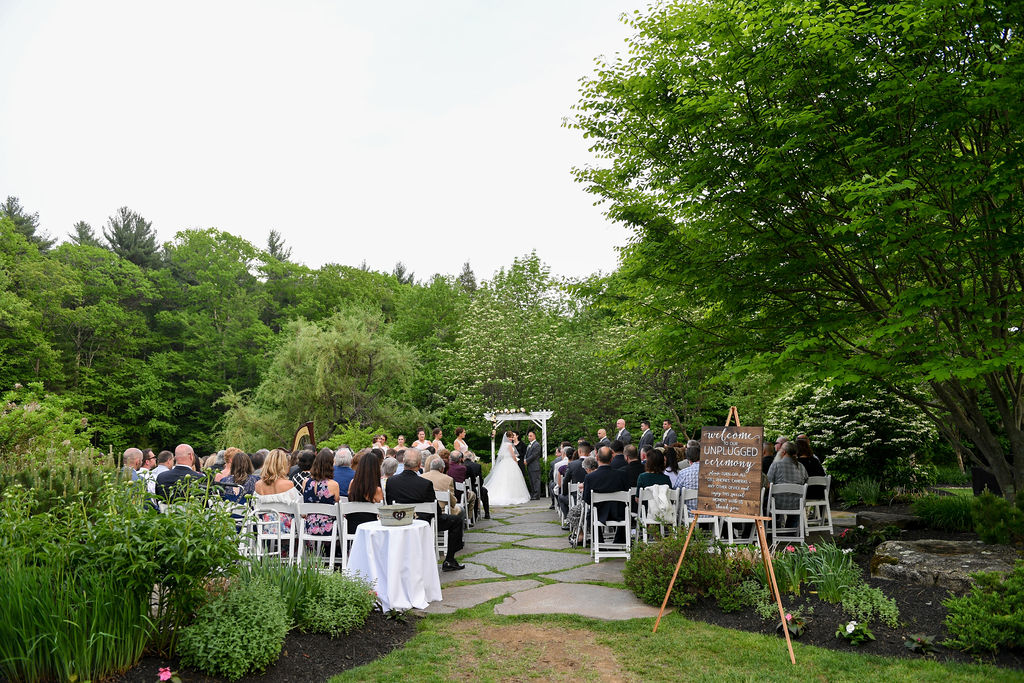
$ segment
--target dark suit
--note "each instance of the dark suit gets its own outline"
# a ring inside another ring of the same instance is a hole
[[[639,475],[645,471],[645,467],[643,463],[638,460],[630,462],[627,462],[625,467],[621,470],[627,474],[627,478],[628,487],[632,488],[636,486]]]
[[[626,472],[614,469],[609,465],[600,465],[597,470],[586,475],[584,482],[583,499],[586,504],[590,504],[592,493],[608,493],[628,490]],[[625,505],[618,503],[609,502],[601,504],[597,509],[598,520],[602,522],[613,521],[621,521],[625,519]],[[625,543],[625,528],[619,528],[616,532],[615,543]]]
[[[624,469],[626,466],[626,461],[624,456],[621,452],[617,454],[613,455],[610,465],[613,469]]]
[[[182,496],[188,486],[204,477],[187,465],[175,465],[174,467],[158,475],[156,482],[156,495],[168,500]]]
[[[623,428],[619,433],[616,438],[618,440],[625,446],[632,442],[632,438],[630,433],[627,429]]]
[[[597,449],[601,447],[606,446],[611,447],[611,442],[606,436],[597,442],[595,449],[595,454]]]
[[[641,436],[638,443],[638,450],[643,450],[644,446],[653,446],[654,442],[654,436],[652,431],[648,428]]]
[[[437,528],[448,532],[448,550],[444,562],[455,562],[454,554],[463,548],[463,529],[461,517],[441,513],[432,482],[410,470],[403,471],[387,479],[385,496],[387,503],[415,503],[434,502],[437,509]],[[430,521],[430,515],[423,515],[424,521]]]
[[[535,499],[540,497],[541,489],[541,474],[540,459],[542,452],[542,446],[538,441],[534,441],[527,447],[524,460],[531,490],[531,497]]]
[[[487,489],[482,484],[483,477],[482,472],[482,467],[478,462],[466,460],[465,465],[467,472],[467,477],[472,479],[474,483],[474,490],[476,490],[475,484],[478,477],[480,481],[479,491],[477,489],[477,501],[475,509],[478,513],[479,505],[482,501],[485,515],[489,517],[489,497]]]
[[[663,435],[662,442],[667,446],[671,445],[677,442],[677,437],[675,431],[670,428],[665,431]]]

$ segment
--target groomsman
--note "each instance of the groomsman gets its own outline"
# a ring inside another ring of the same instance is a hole
[[[676,433],[672,428],[672,424],[670,420],[667,419],[663,421],[664,434],[663,434],[662,443],[666,446],[676,443],[677,439]]]
[[[596,448],[607,447],[611,447],[611,441],[608,439],[606,430],[603,427],[598,430],[598,440]]]
[[[632,440],[631,434],[626,428],[626,424],[625,420],[621,418],[617,420],[616,427],[618,429],[618,433],[615,439],[621,442],[623,446],[631,444]]]
[[[650,427],[650,422],[647,420],[642,420],[641,425],[643,432],[638,443],[638,450],[642,453],[645,446],[649,447],[653,447],[654,441],[653,433]]]

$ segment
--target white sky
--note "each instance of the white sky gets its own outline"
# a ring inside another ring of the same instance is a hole
[[[608,222],[569,171],[591,160],[580,133],[560,127],[578,96],[577,79],[592,72],[594,57],[622,51],[629,31],[618,15],[647,7],[647,0],[439,0],[368,2],[290,0],[201,2],[0,0],[0,198],[14,194],[50,234],[64,239],[77,219],[89,222],[96,231],[124,204],[151,220],[162,242],[184,227],[218,227],[264,247],[270,228],[281,231],[296,260],[315,268],[329,261],[389,271],[401,259],[421,279],[434,272],[457,273],[468,258],[479,279],[533,248],[561,276],[613,270],[627,231]]]

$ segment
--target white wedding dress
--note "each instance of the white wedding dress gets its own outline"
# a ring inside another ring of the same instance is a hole
[[[513,445],[505,437],[496,455],[496,461],[484,482],[484,486],[488,489],[489,503],[496,506],[516,505],[530,502],[530,494],[521,471],[516,461],[516,453]]]

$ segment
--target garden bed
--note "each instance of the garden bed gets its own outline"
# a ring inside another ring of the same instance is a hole
[[[410,616],[404,621],[388,619],[379,611],[371,613],[363,627],[346,636],[336,638],[321,634],[312,634],[294,630],[287,635],[281,657],[262,674],[244,676],[239,682],[280,683],[320,683],[343,671],[371,662],[404,645],[416,633],[415,617]],[[188,669],[180,669],[177,657],[167,659],[147,656],[125,674],[110,679],[108,683],[153,683],[157,681],[159,668],[168,667],[188,683],[212,683],[226,680]],[[225,634],[225,647],[230,647],[231,636]]]
[[[940,643],[950,635],[943,624],[948,611],[941,602],[952,594],[943,587],[912,584],[870,578],[866,581],[870,586],[881,589],[886,596],[895,600],[900,612],[898,628],[893,629],[881,623],[872,623],[871,627],[877,639],[858,646],[851,645],[844,639],[836,637],[836,628],[850,620],[839,605],[821,601],[810,591],[805,590],[800,597],[783,595],[783,604],[787,611],[804,605],[814,608],[803,634],[795,642],[836,650],[876,655],[913,658],[926,656],[909,651],[903,643],[910,634],[922,634],[936,636],[935,652],[928,656],[940,661],[972,663],[983,662],[1006,668],[1024,669],[1024,652],[1001,650],[995,655],[974,655],[943,647]],[[704,599],[690,607],[682,609],[680,613],[692,619],[728,628],[763,634],[776,634],[777,619],[770,622],[764,621],[751,609],[727,613],[722,611],[713,599]],[[870,556],[862,555],[857,557],[857,564],[863,568],[866,577]],[[781,634],[777,634],[781,643],[783,639]]]

